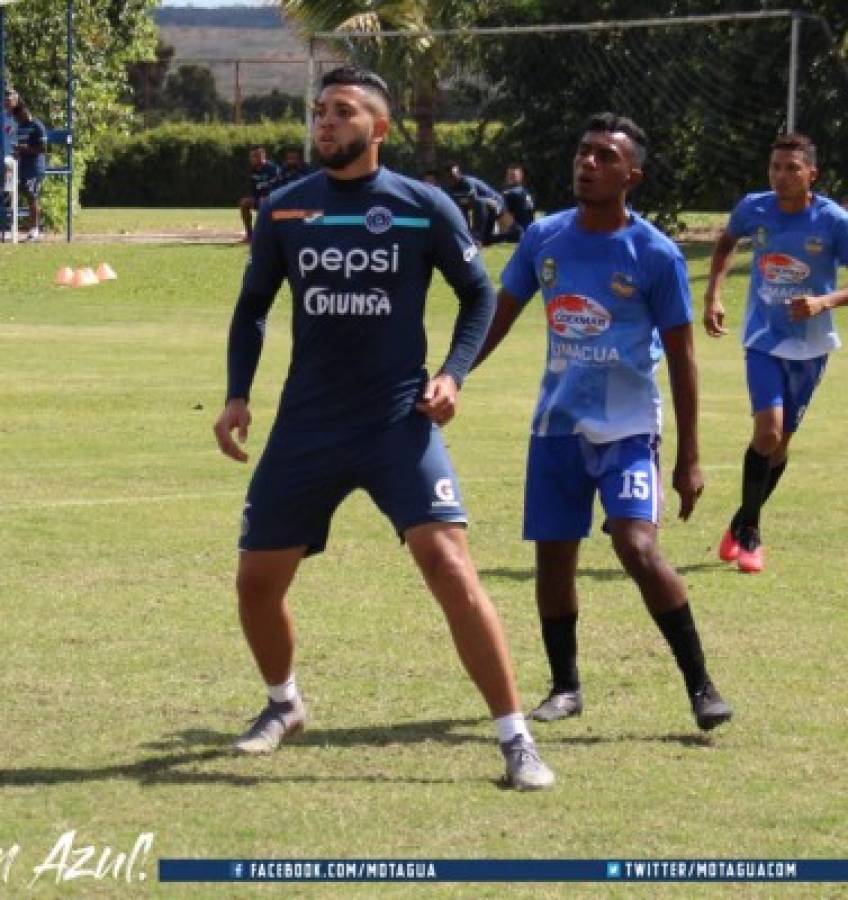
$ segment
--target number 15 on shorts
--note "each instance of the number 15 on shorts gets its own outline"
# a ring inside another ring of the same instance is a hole
[[[621,473],[622,477],[622,487],[621,491],[618,495],[618,499],[632,500],[630,499],[645,500],[650,499],[651,493],[651,486],[649,473],[642,471],[625,471]]]

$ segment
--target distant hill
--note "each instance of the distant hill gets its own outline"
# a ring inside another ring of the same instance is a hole
[[[266,94],[275,88],[283,92],[300,96],[305,94],[307,47],[292,27],[282,19],[279,9],[272,7],[224,7],[216,8],[168,7],[155,10],[153,15],[163,41],[175,48],[172,70],[182,63],[207,65],[215,76],[218,92],[231,102],[234,98],[236,67],[234,60],[242,60],[237,67],[242,97],[253,94]]]
[[[280,10],[274,7],[234,7],[203,8],[191,7],[166,7],[156,9],[153,14],[157,25],[161,27],[256,28],[279,29],[285,27]]]

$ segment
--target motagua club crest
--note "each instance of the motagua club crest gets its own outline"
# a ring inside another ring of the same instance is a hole
[[[393,222],[392,212],[385,207],[377,206],[368,210],[365,215],[365,226],[368,231],[374,234],[381,234],[386,232],[391,229]]]

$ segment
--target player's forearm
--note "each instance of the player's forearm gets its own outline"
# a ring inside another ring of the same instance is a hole
[[[488,330],[495,310],[495,298],[493,289],[487,277],[459,293],[460,310],[457,316],[449,353],[439,372],[451,375],[459,387],[475,362]]]
[[[707,287],[705,293],[705,297],[708,302],[717,298],[724,280],[729,270],[736,242],[727,232],[723,232],[719,238],[714,249],[711,261]]]
[[[823,305],[825,309],[834,309],[843,306],[848,305],[848,287],[847,287],[822,296]]]
[[[676,422],[678,447],[677,452],[678,463],[693,463],[698,461],[699,455],[698,432],[698,375],[690,326],[664,333],[663,338],[666,350],[669,379]]]
[[[266,318],[272,299],[243,290],[236,305],[230,327],[227,354],[227,370],[228,374],[226,400],[239,399],[248,400],[252,383],[262,351]]]
[[[510,330],[523,307],[508,293],[501,289],[497,297],[497,307],[484,341],[472,365],[472,369],[480,365],[497,347]]]

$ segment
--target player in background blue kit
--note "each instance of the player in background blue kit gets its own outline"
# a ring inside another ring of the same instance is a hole
[[[321,170],[274,192],[260,210],[248,264],[229,334],[227,403],[214,428],[222,452],[240,462],[248,458],[231,433],[244,443],[250,426],[249,391],[260,356],[267,313],[284,278],[289,280],[293,298],[291,361],[275,423],[250,485],[244,509],[237,582],[242,627],[268,689],[268,705],[234,747],[244,753],[268,753],[305,724],[306,713],[292,671],[294,631],[286,594],[302,559],[325,548],[334,510],[355,488],[366,490],[406,544],[445,614],[461,660],[490,708],[506,764],[508,783],[519,789],[549,788],[555,778],[539,757],[522,713],[506,641],[498,615],[481,585],[467,547],[465,514],[456,477],[439,431],[454,416],[459,389],[481,345],[494,309],[494,292],[465,223],[449,197],[440,190],[380,167],[377,154],[389,128],[389,91],[380,77],[360,69],[340,68],[326,74],[313,113],[313,142]],[[459,299],[460,308],[446,361],[432,378],[425,371],[424,307],[434,267],[442,272]]]
[[[542,634],[552,673],[551,693],[533,712],[534,719],[549,721],[579,714],[584,706],[577,664],[577,568],[580,541],[590,533],[594,494],[599,492],[613,546],[626,572],[634,579],[646,605],[676,657],[699,728],[709,731],[733,715],[710,679],[683,580],[660,554],[656,539],[663,494],[658,469],[660,403],[655,372],[665,349],[676,416],[679,447],[672,482],[681,499],[680,517],[687,521],[703,488],[697,437],[698,391],[691,322],[692,314],[685,262],[677,246],[626,206],[626,194],[641,181],[646,149],[644,131],[628,119],[604,112],[591,118],[579,143],[572,170],[578,207],[537,220],[528,229],[503,272],[496,314],[478,361],[496,348],[533,296],[540,291],[547,322],[547,363],[532,424],[526,479],[524,537],[536,543],[536,591]]]
[[[799,425],[825,369],[829,353],[841,346],[830,310],[848,303],[848,289],[836,290],[838,265],[848,265],[848,212],[833,201],[811,192],[817,174],[816,148],[807,136],[794,133],[781,136],[772,144],[768,173],[772,191],[749,194],[738,203],[714,249],[705,301],[704,324],[708,334],[718,338],[727,332],[719,290],[729,269],[734,248],[741,237],[752,238],[753,258],[742,338],[753,417],[753,434],[743,461],[742,500],[719,545],[720,559],[736,563],[742,573],[759,573],[765,565],[760,529],[760,511],[786,469],[788,444]]]

